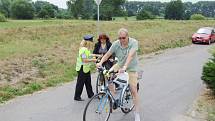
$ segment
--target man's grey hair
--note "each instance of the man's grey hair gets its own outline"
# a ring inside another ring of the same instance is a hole
[[[119,36],[121,32],[125,32],[127,36],[128,34],[128,30],[124,28],[120,28],[118,32],[118,34]]]

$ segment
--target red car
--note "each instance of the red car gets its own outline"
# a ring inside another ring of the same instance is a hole
[[[211,27],[202,27],[204,28],[200,28],[197,32],[192,35],[192,43],[206,43],[210,45],[212,42],[215,42],[215,29]]]

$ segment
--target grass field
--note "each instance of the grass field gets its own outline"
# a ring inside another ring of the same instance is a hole
[[[71,81],[76,75],[74,68],[75,66],[76,56],[81,39],[82,41],[82,36],[86,34],[93,34],[96,38],[97,30],[96,21],[59,20],[35,20],[31,21],[17,20],[9,20],[9,22],[0,23],[0,102],[2,102],[17,96],[34,92],[50,86],[55,86],[62,83]],[[100,32],[107,32],[113,42],[117,37],[117,32],[119,28],[124,27],[128,29],[130,36],[136,38],[139,42],[140,51],[137,53],[144,54],[168,48],[180,47],[191,44],[191,36],[199,27],[206,26],[214,26],[215,20],[195,21],[178,21],[156,20],[151,21],[100,21]]]

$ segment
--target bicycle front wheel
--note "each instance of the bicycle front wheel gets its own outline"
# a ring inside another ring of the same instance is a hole
[[[123,107],[122,105],[121,109],[123,113],[128,113],[133,110],[134,106],[133,99],[133,97],[130,90],[130,87],[128,86],[125,91],[123,95],[122,99]]]
[[[105,83],[105,79],[104,75],[100,73],[100,75],[99,73],[97,78],[96,85],[96,93],[99,93],[101,90],[103,85],[104,87]]]
[[[83,119],[83,121],[108,121],[109,117],[110,117],[111,107],[112,102],[110,96],[108,94],[104,93],[99,93],[97,94],[91,98],[89,102],[87,104],[84,110]]]

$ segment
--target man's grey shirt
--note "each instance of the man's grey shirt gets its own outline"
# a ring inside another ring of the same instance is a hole
[[[136,39],[132,38],[129,37],[128,47],[124,48],[121,45],[120,41],[118,40],[117,40],[114,42],[113,43],[110,49],[109,48],[109,53],[110,51],[113,55],[113,52],[118,59],[118,61],[117,65],[118,63],[120,67],[124,66],[125,63],[127,59],[128,55],[131,49],[132,51],[132,49],[136,50],[136,52],[133,58],[127,68],[127,71],[134,71],[134,72],[136,71],[137,73],[138,63],[137,53],[138,49],[138,41]]]

